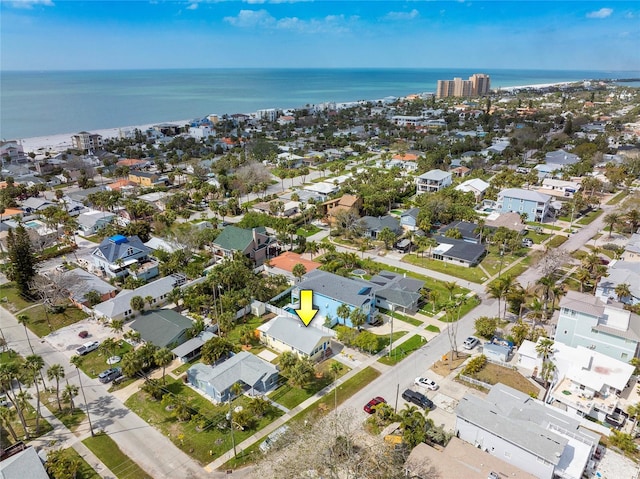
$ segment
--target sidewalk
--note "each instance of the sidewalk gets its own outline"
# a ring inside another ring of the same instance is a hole
[[[389,350],[385,348],[375,355],[369,357],[339,379],[335,382],[321,390],[270,424],[242,442],[235,446],[238,451],[242,451],[250,447],[283,425],[300,412],[315,404],[317,401],[326,396],[337,387],[361,371],[370,366],[378,370],[390,367],[378,363],[378,359],[387,355]],[[208,472],[212,472],[220,467],[228,461],[233,458],[233,450],[229,450],[205,467]],[[397,347],[406,341],[415,334],[420,334],[424,329],[424,325],[414,327],[406,334],[399,338],[392,344],[392,348]],[[441,332],[445,331],[447,327],[446,325]]]

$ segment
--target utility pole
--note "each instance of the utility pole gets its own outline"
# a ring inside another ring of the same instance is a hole
[[[392,303],[391,305],[391,309],[390,322],[390,335],[389,350],[389,354],[388,355],[390,359],[391,357],[392,346],[393,338],[393,322],[394,318],[393,314],[394,314],[395,307]]]
[[[232,404],[231,397],[230,395],[229,404],[229,411],[227,415],[227,419],[229,420],[231,436],[233,450],[234,452],[234,458],[237,458],[236,446],[235,441],[233,429],[232,412]]]

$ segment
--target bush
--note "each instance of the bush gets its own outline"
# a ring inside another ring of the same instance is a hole
[[[499,318],[495,317],[489,317],[483,316],[475,320],[475,329],[477,334],[482,337],[486,339],[491,339],[495,333],[498,327]]]
[[[485,355],[481,355],[473,358],[468,362],[463,371],[463,374],[468,375],[472,375],[480,372],[487,362],[487,359]]]

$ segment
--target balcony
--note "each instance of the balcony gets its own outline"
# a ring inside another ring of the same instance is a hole
[[[587,392],[580,390],[578,385],[568,378],[564,378],[556,387],[553,392],[553,396],[555,400],[581,412],[586,415],[590,415],[594,408],[606,413],[607,415],[614,414],[619,402],[618,396],[612,393],[606,396],[596,393],[590,397]]]

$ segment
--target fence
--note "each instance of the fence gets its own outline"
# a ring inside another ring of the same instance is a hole
[[[492,389],[492,385],[489,384],[475,379],[462,374],[461,373],[458,377],[462,380],[471,384],[482,387],[488,390]]]
[[[272,298],[269,302],[272,303],[276,302],[285,296],[290,295],[291,292],[294,288],[294,286],[291,286],[284,291]]]
[[[487,359],[487,361],[500,366],[510,369],[517,370],[517,367],[507,362],[506,362],[491,358],[490,357],[485,355]]]

